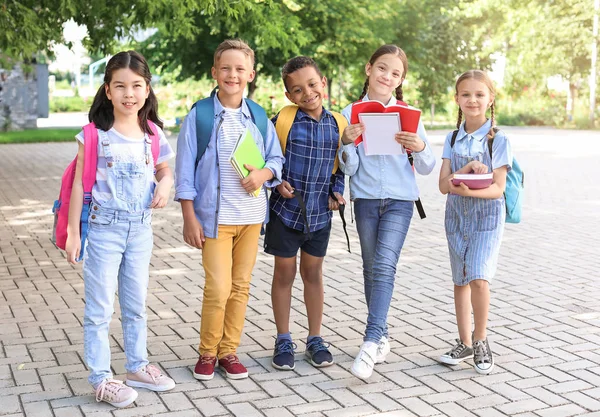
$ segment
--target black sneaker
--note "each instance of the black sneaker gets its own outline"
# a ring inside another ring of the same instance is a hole
[[[457,344],[449,351],[439,357],[439,362],[450,365],[457,365],[461,362],[465,360],[473,357],[473,348],[465,345],[460,339],[456,339]]]
[[[295,343],[288,339],[283,339],[278,342],[276,340],[274,352],[272,360],[272,366],[277,369],[282,370],[293,370],[295,367],[295,358],[294,351],[297,347]]]
[[[484,340],[475,341],[473,345],[474,351],[474,361],[475,369],[478,373],[487,375],[493,370],[494,366],[494,362],[492,352],[489,345],[487,338]]]
[[[330,345],[324,341],[321,337],[315,337],[307,344],[305,354],[308,358],[311,364],[316,367],[324,367],[332,365],[334,363],[332,355],[329,351],[328,348]]]

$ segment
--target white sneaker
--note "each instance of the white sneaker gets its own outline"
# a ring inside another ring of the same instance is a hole
[[[364,342],[360,349],[360,350],[352,365],[350,370],[352,374],[359,378],[364,379],[368,379],[372,374],[374,368],[375,362],[377,355],[377,349],[378,345],[373,342]]]
[[[377,348],[376,360],[375,363],[381,363],[385,362],[387,354],[389,353],[391,349],[389,341],[385,336],[382,336],[378,345]]]

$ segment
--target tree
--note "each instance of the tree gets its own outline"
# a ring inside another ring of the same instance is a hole
[[[421,107],[430,107],[432,118],[435,111],[435,106],[443,104],[447,96],[448,89],[454,85],[454,81],[460,73],[473,68],[488,69],[491,61],[483,46],[489,35],[484,22],[491,21],[490,11],[485,12],[473,6],[472,2],[435,0],[425,0],[419,3],[408,0],[402,0],[402,11],[397,15],[400,22],[396,37],[397,44],[404,49],[407,54],[409,63],[409,80],[415,83],[416,91],[409,90],[409,95],[418,95],[417,99]]]

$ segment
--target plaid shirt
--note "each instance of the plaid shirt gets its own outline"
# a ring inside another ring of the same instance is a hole
[[[310,233],[319,230],[326,226],[332,217],[332,213],[328,206],[329,190],[343,194],[344,190],[344,175],[340,169],[332,176],[334,160],[337,156],[337,150],[339,139],[339,130],[335,119],[331,113],[324,109],[320,121],[316,121],[299,108],[288,136],[285,154],[285,161],[282,173],[282,180],[289,182],[292,188],[302,196],[306,206]],[[306,232],[300,206],[295,198],[287,199],[283,198],[276,188],[273,188],[270,200],[270,209],[276,213],[285,225],[293,229]],[[277,123],[278,114],[272,119],[273,123]]]

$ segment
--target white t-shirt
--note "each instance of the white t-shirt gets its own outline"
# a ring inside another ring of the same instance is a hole
[[[266,214],[266,198],[263,186],[258,197],[251,196],[240,184],[240,178],[232,166],[229,160],[236,142],[245,129],[241,119],[242,115],[241,108],[231,109],[226,108],[224,114],[220,132],[217,132],[219,139],[219,147],[218,151],[221,194],[218,218],[218,223],[225,225],[238,225],[259,224],[264,221]]]
[[[137,139],[127,137],[118,132],[113,127],[107,132],[110,142],[110,151],[114,162],[121,162],[132,163],[141,162],[145,163],[145,151],[144,142],[148,136],[146,133],[143,139],[139,138]],[[101,204],[106,202],[113,198],[107,183],[106,160],[101,138],[99,132],[98,137],[98,157],[96,177],[96,183],[93,188],[92,195],[93,199]],[[157,125],[157,130],[159,134],[159,155],[157,165],[172,158],[175,154],[168,141],[163,131]],[[79,142],[84,143],[84,137],[83,130],[75,136]]]

